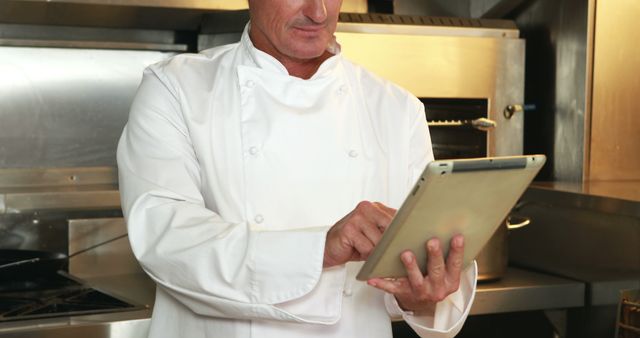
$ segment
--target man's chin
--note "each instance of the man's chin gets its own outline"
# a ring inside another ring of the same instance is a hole
[[[319,58],[323,56],[326,52],[328,46],[321,46],[323,47],[316,46],[312,46],[314,47],[304,48],[298,49],[292,52],[290,56],[295,59],[300,60],[311,60]]]

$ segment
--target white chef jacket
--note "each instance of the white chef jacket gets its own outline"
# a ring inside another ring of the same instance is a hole
[[[464,272],[459,290],[437,305],[435,317],[418,317],[400,310],[393,297],[354,279],[361,263],[352,263],[327,269],[322,268],[326,231],[363,200],[378,201],[397,209],[427,162],[433,159],[423,105],[408,92],[347,61],[339,53],[326,60],[309,80],[289,76],[287,70],[273,57],[254,48],[245,29],[241,42],[191,54],[179,55],[149,67],[144,74],[117,151],[122,202],[134,255],[158,286],[149,337],[278,337],[354,337],[391,338],[390,314],[403,317],[422,337],[452,337],[460,330],[473,300],[476,278],[476,265]]]

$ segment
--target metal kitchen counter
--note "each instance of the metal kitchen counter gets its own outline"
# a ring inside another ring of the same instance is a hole
[[[471,315],[488,314],[523,311],[563,309],[583,306],[585,301],[585,284],[581,282],[513,267],[509,267],[504,277],[498,281],[490,282],[479,282],[474,303],[471,310]]]
[[[107,277],[97,277],[86,280],[91,286],[139,304],[145,304],[150,306],[144,310],[85,316],[13,322],[0,324],[0,337],[7,338],[27,337],[40,338],[50,337],[65,338],[90,337],[94,338],[109,337],[133,338],[146,336],[149,324],[150,310],[155,295],[153,282],[143,274],[132,274]],[[504,278],[498,281],[479,284],[471,315],[507,312],[552,309],[559,309],[582,306],[584,302],[584,283],[515,268],[509,268]]]
[[[591,182],[536,182],[524,193],[519,211],[532,219],[532,225],[510,233],[510,260],[521,266],[584,282],[587,288],[585,304],[591,306],[614,305],[618,303],[620,290],[635,288],[640,288],[640,181],[593,181]]]
[[[539,201],[544,201],[550,205],[584,209],[606,213],[610,213],[634,217],[640,217],[640,180],[632,180],[628,181],[596,181],[574,182],[534,182],[528,190],[523,194],[523,199]]]

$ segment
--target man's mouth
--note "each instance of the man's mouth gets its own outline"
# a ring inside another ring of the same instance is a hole
[[[305,26],[294,26],[295,29],[306,33],[316,33],[324,30],[325,26],[321,25],[309,25]]]

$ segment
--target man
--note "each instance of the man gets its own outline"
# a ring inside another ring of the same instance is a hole
[[[391,337],[389,315],[401,316],[423,337],[451,337],[459,331],[471,305],[475,284],[475,266],[461,274],[463,239],[455,236],[449,256],[444,258],[437,238],[426,242],[429,258],[428,274],[423,276],[411,251],[401,255],[409,277],[395,280],[373,279],[365,283],[355,282],[355,274],[378,240],[425,164],[433,159],[423,106],[415,97],[342,58],[334,36],[341,0],[249,0],[251,19],[239,44],[223,46],[194,55],[182,55],[149,67],[141,84],[118,148],[122,200],[132,247],[143,268],[158,284],[150,337]]]

